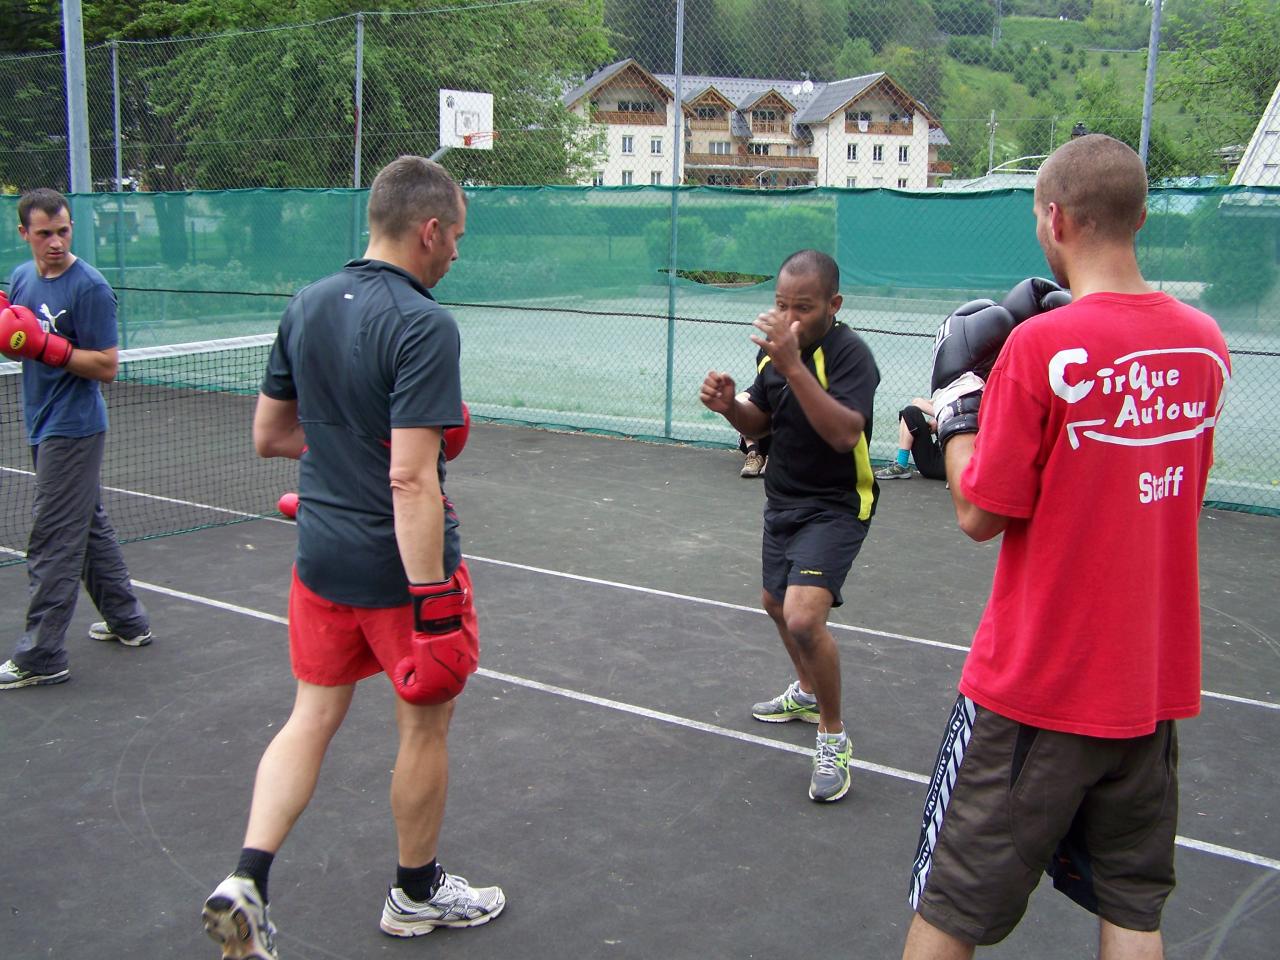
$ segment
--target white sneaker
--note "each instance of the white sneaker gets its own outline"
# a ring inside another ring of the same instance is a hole
[[[208,935],[222,946],[222,960],[280,960],[275,945],[276,929],[269,917],[268,907],[263,901],[254,880],[231,874],[220,884],[205,902],[202,913],[203,924]]]
[[[101,641],[117,641],[124,645],[132,647],[140,647],[150,644],[152,640],[152,633],[148,629],[133,637],[126,637],[111,631],[105,621],[91,623],[89,630],[90,638]]]
[[[877,480],[908,479],[914,477],[914,470],[910,467],[904,467],[895,462],[889,466],[875,472],[874,475]]]
[[[437,927],[470,927],[486,923],[501,913],[505,905],[505,896],[499,887],[472,888],[466,879],[446,873],[434,896],[426,902],[413,901],[399,886],[389,888],[380,924],[381,930],[391,936],[410,937],[428,934]]]

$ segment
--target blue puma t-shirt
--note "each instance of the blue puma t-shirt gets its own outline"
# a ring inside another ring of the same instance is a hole
[[[39,276],[32,260],[18,266],[11,274],[9,300],[32,310],[45,330],[68,339],[74,347],[90,350],[105,350],[118,345],[116,299],[110,285],[95,268],[78,258],[65,271],[50,280]],[[23,360],[24,419],[30,445],[35,445],[50,437],[86,437],[107,431],[108,419],[100,383],[33,360]]]

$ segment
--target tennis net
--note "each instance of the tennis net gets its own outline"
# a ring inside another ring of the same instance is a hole
[[[103,386],[110,420],[102,471],[102,500],[122,543],[277,515],[276,504],[281,493],[297,489],[297,464],[287,459],[261,460],[254,452],[251,433],[252,411],[274,334],[121,351],[117,380]],[[0,523],[0,566],[22,562],[30,528],[36,478],[23,423],[20,363],[0,363],[0,484],[4,492]]]

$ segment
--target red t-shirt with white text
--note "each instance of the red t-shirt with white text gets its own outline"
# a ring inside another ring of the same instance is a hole
[[[961,491],[970,503],[1012,519],[1004,532],[990,597],[963,670],[960,691],[980,705],[1022,723],[1069,733],[1112,738],[1148,735],[1159,721],[1198,714],[1200,694],[1200,638],[1197,523],[1212,457],[1212,438],[1231,373],[1226,344],[1214,319],[1163,294],[1129,295],[1100,293],[1030,319],[1014,329],[991,372],[982,400],[974,455],[961,477]]]

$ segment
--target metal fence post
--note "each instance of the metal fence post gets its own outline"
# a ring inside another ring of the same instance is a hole
[[[354,100],[354,118],[355,122],[354,137],[353,185],[358,190],[361,186],[362,118],[364,32],[364,13],[360,12],[356,14],[355,77]]]
[[[676,271],[678,240],[678,212],[680,185],[678,173],[683,146],[681,138],[682,105],[683,49],[685,18],[685,0],[678,0],[676,21],[675,70],[675,108],[673,156],[673,178],[671,200],[669,250],[667,279],[668,283],[668,318],[666,364],[666,394],[664,418],[664,437],[672,438],[674,378]]]
[[[1149,40],[1148,56],[1141,125],[1139,155],[1145,166],[1148,159],[1155,79],[1156,75],[1162,11],[1162,0],[1154,0]]]
[[[117,193],[123,191],[122,154],[121,111],[118,46],[118,41],[113,39],[110,43],[111,53],[111,66],[113,90],[113,134],[114,154],[115,188]]]
[[[74,193],[92,193],[90,160],[83,24],[80,0],[64,0],[62,7],[63,16],[70,179],[70,190]]]

